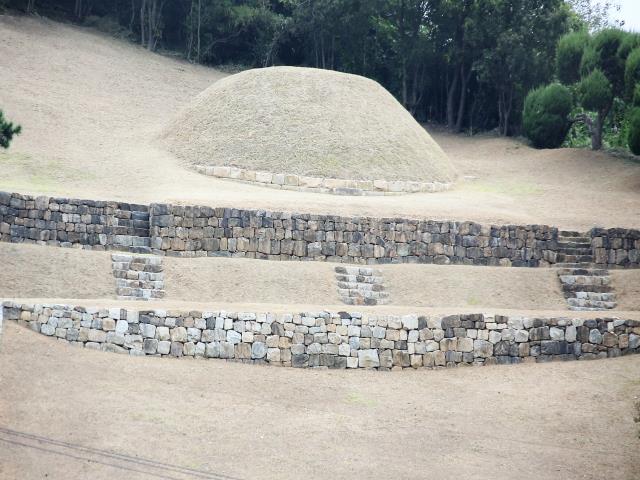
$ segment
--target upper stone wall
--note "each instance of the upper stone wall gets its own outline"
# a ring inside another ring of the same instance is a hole
[[[547,266],[555,263],[558,251],[558,228],[541,225],[483,225],[472,222],[433,221],[398,218],[349,217],[163,204],[142,205],[117,202],[33,196],[0,192],[0,241],[36,243],[104,250],[111,249],[181,256],[228,256],[280,260],[303,260],[330,261],[366,264],[421,262],[425,263],[512,266]],[[595,263],[604,267],[640,268],[640,229],[611,229],[593,229],[584,235],[590,238]]]
[[[14,193],[0,192],[0,241],[39,243],[58,246],[80,246],[93,249],[102,250],[113,248],[144,252],[149,246],[148,232],[149,222],[148,206],[118,202],[86,200],[40,196],[36,197]]]
[[[640,266],[640,230],[632,229],[613,228],[609,229],[595,228],[590,231],[592,249],[595,263],[612,268],[619,267],[636,267]]]
[[[295,260],[306,259],[355,263],[402,263],[417,262],[443,264],[452,264],[522,266],[537,266],[546,264],[547,252],[556,248],[557,228],[537,225],[521,226],[491,226],[468,222],[427,221],[393,218],[346,217],[218,208],[151,204],[151,243],[153,248],[171,255],[193,256],[202,255],[247,257],[280,260]]]

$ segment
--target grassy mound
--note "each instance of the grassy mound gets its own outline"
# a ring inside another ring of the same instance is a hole
[[[167,126],[162,135],[168,149],[181,159],[191,164],[232,166],[261,171],[336,178],[374,180],[453,181],[456,175],[446,155],[433,139],[393,97],[376,82],[359,76],[315,69],[290,67],[274,67],[246,71],[220,80],[203,92]]]

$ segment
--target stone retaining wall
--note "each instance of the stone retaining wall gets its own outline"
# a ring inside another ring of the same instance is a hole
[[[630,268],[636,268],[640,267],[640,230],[615,228],[609,229],[595,228],[590,231],[592,249],[595,263],[599,265],[611,268],[617,268],[621,267]]]
[[[81,246],[85,248],[104,250],[110,248],[132,248],[148,246],[148,206],[108,201],[83,200],[42,196],[36,197],[14,193],[0,192],[0,241],[27,243],[39,243],[60,246]],[[146,215],[147,220],[135,218],[137,214]]]
[[[464,223],[400,219],[380,219],[364,217],[346,217],[204,207],[190,207],[162,204],[151,204],[151,244],[153,249],[170,255],[193,256],[204,255],[245,257],[278,260],[321,260],[364,264],[418,262],[422,263],[521,266],[537,266],[547,264],[548,252],[556,246],[557,228],[536,225],[524,226],[491,226],[468,222]]]
[[[390,195],[423,192],[433,193],[447,190],[452,187],[452,183],[434,182],[400,181],[374,180],[351,180],[334,178],[312,177],[290,174],[278,174],[269,172],[249,170],[226,166],[208,166],[200,165],[195,167],[199,173],[214,177],[282,189],[342,195]]]
[[[483,314],[443,315],[368,315],[356,312],[310,312],[295,314],[211,311],[176,312],[160,310],[99,309],[65,305],[17,304],[5,301],[3,308],[5,320],[15,320],[43,334],[89,348],[133,355],[217,358],[298,367],[365,368],[451,367],[461,365],[480,365],[614,357],[640,351],[640,321],[611,318],[592,319],[536,318]]]
[[[309,260],[343,262],[360,264],[413,263],[457,264],[536,267],[554,264],[559,252],[557,228],[543,225],[483,225],[471,222],[432,221],[397,218],[348,217],[162,204],[140,205],[118,202],[30,196],[13,193],[0,192],[0,241],[34,243],[105,250],[110,249],[178,256],[223,256],[283,260]],[[593,229],[590,233],[595,262],[602,266],[640,268],[640,231],[631,229]]]

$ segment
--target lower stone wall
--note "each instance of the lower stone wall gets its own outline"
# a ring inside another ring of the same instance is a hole
[[[616,228],[609,229],[595,228],[590,231],[592,249],[595,263],[601,266],[612,268],[636,268],[640,267],[640,230]]]
[[[383,370],[397,368],[445,367],[614,357],[640,351],[640,321],[614,318],[585,319],[567,318],[536,318],[482,314],[446,315],[368,315],[357,312],[309,312],[294,314],[212,311],[177,312],[161,310],[102,309],[63,305],[5,303],[3,307],[4,320],[14,320],[43,334],[87,348],[134,355],[217,358],[297,367],[372,368]]]

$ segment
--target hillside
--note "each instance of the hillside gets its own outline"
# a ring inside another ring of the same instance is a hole
[[[542,223],[583,230],[594,226],[639,227],[640,202],[640,165],[603,153],[584,150],[534,150],[516,140],[489,136],[465,137],[429,129],[462,176],[455,189],[447,192],[389,197],[352,197],[347,200],[336,196],[274,190],[206,177],[193,172],[154,141],[170,119],[215,81],[226,76],[215,70],[150,53],[138,46],[82,28],[41,19],[0,15],[0,54],[9,68],[0,69],[0,105],[10,119],[23,125],[23,132],[6,152],[0,152],[0,190],[144,202],[168,201],[319,213],[422,217],[502,223]]]

